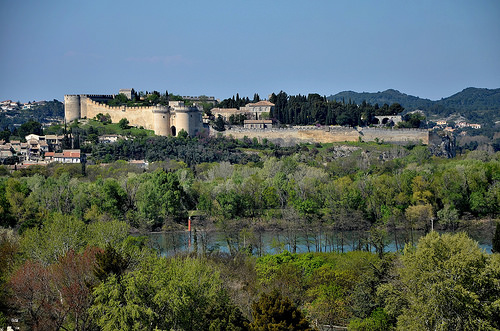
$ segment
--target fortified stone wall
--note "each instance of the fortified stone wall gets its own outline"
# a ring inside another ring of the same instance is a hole
[[[328,127],[296,127],[292,128],[282,129],[277,128],[269,129],[241,129],[241,128],[226,130],[221,134],[242,140],[245,136],[249,138],[256,138],[260,141],[266,139],[274,143],[284,146],[291,146],[300,143],[326,143],[351,141],[352,142],[361,140],[366,141],[381,141],[398,144],[406,144],[410,142],[428,144],[429,142],[429,133],[427,130],[411,129],[390,129],[390,130],[375,128],[364,128]]]
[[[182,130],[185,130],[190,136],[194,136],[200,132],[202,128],[202,119],[200,111],[195,107],[186,107],[183,102],[170,102],[169,107],[163,106],[132,107],[120,106],[110,106],[102,102],[113,98],[112,95],[83,95],[65,95],[65,117],[67,121],[83,118],[94,118],[100,113],[104,115],[109,114],[112,122],[117,123],[124,118],[128,120],[130,125],[152,130],[158,135],[168,136],[173,134],[175,135]]]
[[[424,129],[393,129],[371,128],[364,128],[360,131],[361,139],[364,141],[376,141],[377,137],[379,141],[381,141],[393,143],[404,144],[411,142],[417,143],[421,143],[427,145],[429,144],[429,131]]]
[[[86,98],[86,118],[93,118],[99,114],[109,114],[113,123],[118,123],[121,119],[125,118],[129,121],[130,125],[137,126],[137,127],[141,126],[149,130],[155,130],[154,120],[155,120],[153,112],[154,107],[136,107],[114,106],[109,106],[95,101],[88,98]],[[170,118],[165,118],[166,121],[170,122]]]

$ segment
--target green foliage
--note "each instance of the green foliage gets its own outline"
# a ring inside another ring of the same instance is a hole
[[[93,271],[95,276],[102,282],[106,281],[106,279],[111,275],[115,275],[116,279],[121,279],[122,274],[124,273],[127,268],[129,264],[129,260],[126,256],[122,256],[112,245],[108,243],[104,251],[96,253],[96,261],[95,266]]]
[[[219,115],[216,120],[215,122],[214,129],[217,131],[222,132],[220,131],[225,131],[225,127],[223,118]]]
[[[127,129],[128,127],[129,129],[129,123],[128,119],[124,118],[122,118],[118,123],[119,127],[123,130]]]
[[[116,95],[113,99],[108,101],[108,105],[111,106],[115,106],[126,105],[129,100],[125,94],[119,93],[121,94]]]
[[[100,122],[105,125],[107,124],[111,124],[112,123],[111,118],[112,117],[108,114],[104,114],[100,113],[96,115],[95,120],[96,120]]]
[[[12,214],[11,210],[11,206],[10,202],[7,196],[7,182],[6,178],[0,178],[0,227],[10,227],[16,224],[16,220]]]
[[[43,135],[43,132],[42,127],[40,123],[32,120],[29,121],[24,123],[18,128],[18,133],[17,135],[23,140],[24,140],[26,136],[30,134]]]
[[[120,281],[113,275],[94,290],[95,300],[90,312],[96,318],[98,326],[105,330],[147,330],[156,329],[209,330],[243,330],[244,319],[238,309],[232,305],[226,292],[222,286],[222,281],[217,270],[205,261],[197,259],[170,259],[151,257],[145,261],[138,270],[125,274]]]
[[[177,137],[181,139],[186,139],[188,136],[187,130],[186,132],[184,129],[182,129],[178,132]]]
[[[282,293],[291,299],[293,303],[303,305],[309,319],[321,324],[338,325],[346,325],[351,317],[356,316],[365,318],[377,307],[376,300],[376,288],[388,271],[388,264],[384,263],[373,254],[365,252],[351,252],[343,254],[335,253],[319,253],[293,254],[286,251],[276,255],[267,255],[257,259],[256,267],[258,279],[264,288],[278,289]]]
[[[279,291],[275,290],[268,294],[262,293],[258,301],[252,304],[252,312],[253,322],[249,326],[249,330],[313,330],[310,326],[308,321],[304,318],[301,311],[286,297],[282,297]]]
[[[189,205],[187,195],[181,186],[176,174],[159,169],[151,174],[144,174],[142,177],[142,182],[137,186],[136,203],[138,217],[144,220],[152,229],[163,225],[168,221],[180,222],[187,220],[187,208]]]
[[[90,243],[96,246],[105,247],[107,243],[115,244],[124,240],[128,234],[127,225],[124,224],[125,231],[115,231],[117,223],[98,221],[96,225],[88,225],[72,216],[68,216],[55,213],[49,216],[49,219],[45,221],[42,228],[34,228],[26,230],[21,239],[21,250],[25,256],[33,260],[39,261],[46,265],[54,262],[71,250],[78,252],[83,250]],[[101,230],[98,233],[94,230],[98,228]],[[102,232],[110,234],[107,236],[102,234]],[[106,231],[109,227],[111,231]]]
[[[425,116],[421,114],[416,112],[417,113],[411,113],[404,116],[404,120],[403,122],[399,122],[397,125],[398,128],[420,128],[425,121]]]
[[[465,234],[461,233],[455,235],[447,234],[440,235],[434,231],[419,240],[417,247],[406,247],[401,260],[403,265],[397,269],[399,277],[394,281],[379,288],[379,294],[386,299],[385,311],[392,317],[397,317],[397,328],[404,330],[429,330],[438,328],[443,330],[472,329],[476,330],[496,328],[500,327],[499,310],[500,285],[497,280],[500,275],[500,260],[497,254],[487,255],[479,248],[477,243],[468,238]]]
[[[355,318],[350,321],[348,326],[348,330],[357,331],[385,331],[391,329],[391,324],[388,316],[383,309],[378,309],[374,310],[370,316],[364,319]]]
[[[238,163],[245,164],[249,162],[256,162],[260,160],[259,155],[243,153],[239,148],[247,146],[235,140],[231,140],[223,138],[193,138],[189,137],[181,139],[174,137],[155,136],[143,139],[127,140],[121,140],[112,144],[99,144],[92,147],[92,159],[101,162],[112,162],[118,160],[127,160],[132,159],[139,160],[143,159],[152,162],[158,161],[177,160],[182,161],[189,165],[199,164],[205,162],[217,162],[228,161],[232,163]]]

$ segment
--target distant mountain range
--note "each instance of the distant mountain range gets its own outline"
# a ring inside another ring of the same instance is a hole
[[[469,87],[458,93],[446,98],[436,101],[421,98],[405,94],[393,89],[390,89],[382,92],[370,93],[365,92],[361,93],[350,91],[344,91],[328,97],[329,100],[334,100],[348,102],[359,104],[365,101],[373,105],[377,103],[381,106],[386,102],[389,106],[393,103],[399,103],[405,108],[405,112],[417,110],[423,110],[427,116],[438,117],[447,117],[453,114],[459,114],[471,121],[475,121],[484,123],[488,122],[492,123],[500,120],[500,89],[475,88]]]

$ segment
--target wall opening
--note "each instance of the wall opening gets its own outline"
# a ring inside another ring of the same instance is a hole
[[[172,136],[176,136],[176,127],[174,126],[172,126],[171,129]]]

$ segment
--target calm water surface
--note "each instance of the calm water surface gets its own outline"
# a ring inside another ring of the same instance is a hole
[[[148,233],[148,236],[153,247],[159,250],[161,254],[167,256],[187,252],[222,252],[227,253],[241,251],[250,252],[254,255],[277,254],[284,250],[300,253],[309,252],[346,252],[354,250],[361,250],[377,252],[377,247],[385,252],[394,252],[402,249],[406,243],[417,243],[418,239],[426,233],[418,232],[409,233],[402,231],[390,232],[381,240],[373,240],[368,232],[360,231],[348,231],[342,232],[330,231],[314,235],[300,231],[286,232],[288,231],[242,232],[237,234],[227,235],[221,232],[208,232],[196,231],[190,232],[181,232]],[[492,231],[480,231],[468,230],[468,235],[479,243],[480,248],[491,254]]]

